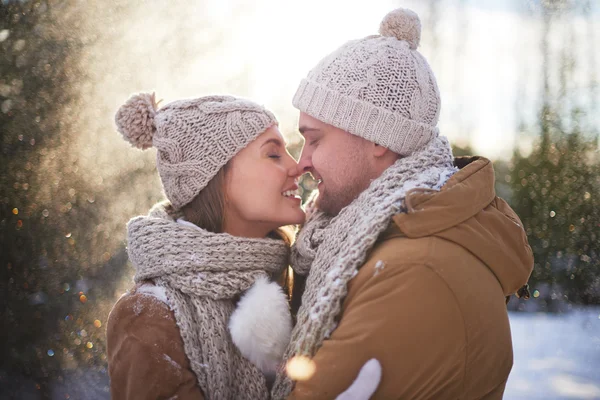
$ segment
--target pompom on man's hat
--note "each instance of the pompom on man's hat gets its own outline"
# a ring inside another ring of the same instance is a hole
[[[416,50],[420,44],[421,30],[421,24],[418,15],[413,11],[406,9],[396,9],[385,16],[380,25],[379,34],[385,37],[393,37],[408,42],[411,50]]]
[[[118,130],[126,140],[139,149],[157,147],[157,167],[166,197],[177,210],[191,202],[228,161],[266,130],[277,123],[275,116],[263,107],[251,101],[231,96],[210,96],[172,102],[159,109],[154,94],[142,93],[133,96],[116,112],[115,120]]]
[[[437,126],[441,105],[440,94],[434,74],[424,57],[417,51],[421,36],[421,24],[417,14],[407,9],[396,9],[385,16],[380,25],[379,34],[348,42],[320,61],[301,82],[293,99],[293,105],[301,111],[319,120],[383,146],[403,156],[409,155],[439,135]]]

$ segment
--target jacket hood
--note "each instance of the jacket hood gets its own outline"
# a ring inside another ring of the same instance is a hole
[[[461,169],[449,179],[439,192],[421,189],[414,189],[408,192],[406,198],[407,212],[395,215],[393,219],[404,235],[410,238],[434,236],[453,242],[469,251],[481,260],[496,276],[506,296],[513,294],[527,282],[533,268],[533,255],[520,219],[505,201],[496,196],[494,186],[495,177],[492,164],[489,160],[479,157],[463,157],[455,159],[455,165]]]

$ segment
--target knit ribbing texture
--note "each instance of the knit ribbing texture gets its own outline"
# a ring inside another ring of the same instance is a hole
[[[320,61],[301,82],[293,99],[293,105],[301,111],[321,121],[390,149],[401,156],[406,156],[420,148],[439,135],[437,125],[441,107],[441,98],[435,77],[427,61],[417,50],[421,28],[418,16],[410,10],[399,9],[391,12],[384,19],[380,28],[381,35],[372,35],[362,39],[350,41]]]
[[[154,94],[142,93],[131,97],[117,112],[115,119],[119,132],[133,145],[144,150],[154,146],[157,150],[156,162],[165,195],[177,210],[192,201],[224,165],[256,138],[270,127],[277,124],[275,116],[263,107],[249,100],[225,95],[206,96],[194,99],[174,101],[157,110]]]

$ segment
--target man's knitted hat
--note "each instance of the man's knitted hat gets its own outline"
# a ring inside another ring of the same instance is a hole
[[[153,146],[157,148],[157,167],[166,197],[177,210],[191,202],[228,161],[266,130],[277,123],[275,116],[263,107],[250,101],[230,96],[209,96],[188,100],[174,101],[157,110],[154,94],[143,93],[132,96],[117,112],[115,119],[118,130],[128,142],[137,148],[146,149]]]
[[[421,26],[417,13],[406,9],[398,9],[389,13],[382,21],[379,30],[379,34],[348,42],[322,60],[302,81],[293,99],[293,105],[301,111],[319,120],[383,146],[403,156],[410,154],[439,135],[437,126],[441,104],[440,94],[433,72],[424,57],[416,50],[420,42]]]

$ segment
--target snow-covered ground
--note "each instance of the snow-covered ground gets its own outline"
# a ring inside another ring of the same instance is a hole
[[[510,318],[513,336],[514,355],[514,366],[507,385],[504,400],[547,400],[600,399],[600,307],[589,307],[562,314],[510,312]],[[108,377],[105,369],[95,370],[84,368],[64,374],[62,379],[51,384],[51,399],[77,399],[102,400],[110,398],[108,390]],[[0,399],[14,391],[2,385],[18,387],[18,398],[36,400],[42,398],[34,382],[21,377],[11,376],[0,371]]]
[[[562,314],[536,313],[510,313],[514,352],[514,365],[507,386],[504,398],[508,400],[526,399],[533,400],[600,399],[600,307],[589,307]]]

